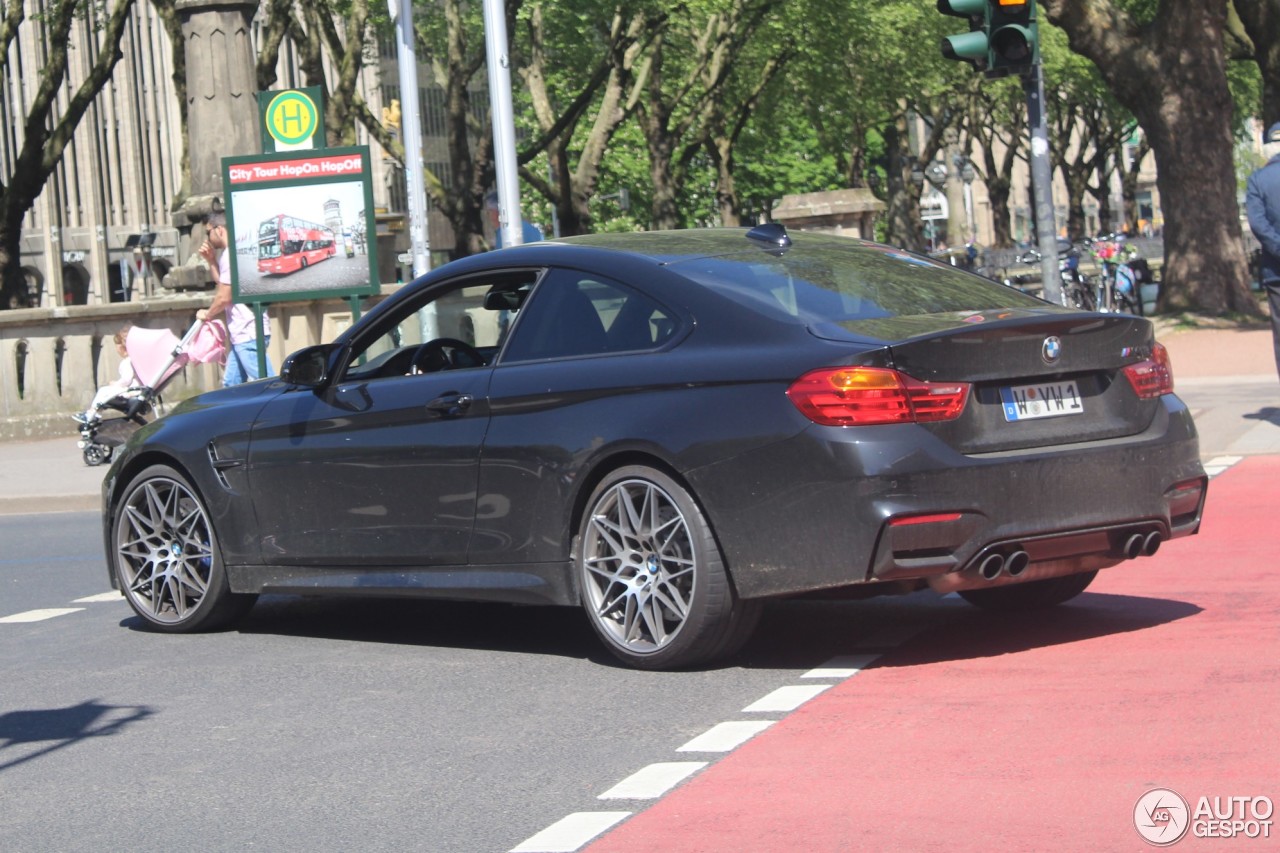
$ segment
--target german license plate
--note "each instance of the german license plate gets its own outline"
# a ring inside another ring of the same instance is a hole
[[[1075,382],[1049,382],[1038,384],[1000,387],[1000,392],[1005,420],[1009,422],[1079,414],[1083,413],[1083,403]]]

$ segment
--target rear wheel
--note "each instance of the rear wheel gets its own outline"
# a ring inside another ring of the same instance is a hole
[[[1078,280],[1063,281],[1062,299],[1064,306],[1086,311],[1094,311],[1096,305],[1091,285],[1087,278],[1083,277]]]
[[[202,500],[187,478],[168,466],[158,465],[143,470],[129,485],[114,512],[112,560],[122,592],[135,612],[152,628],[167,632],[191,632],[218,627],[244,614],[256,600],[256,595],[233,594],[229,589],[216,535]]]
[[[1081,573],[996,587],[962,590],[959,594],[969,603],[987,610],[1009,612],[1040,609],[1063,603],[1081,594],[1090,584],[1097,575],[1097,570]]]
[[[1140,304],[1134,297],[1132,293],[1121,291],[1115,292],[1115,310],[1119,312],[1138,316],[1142,316],[1142,309]]]
[[[712,530],[691,495],[671,478],[654,469],[634,465],[614,471],[597,486],[587,504],[575,552],[583,604],[592,626],[613,655],[631,666],[644,669],[662,669],[703,663],[733,653],[748,639],[760,616],[760,602],[739,600],[734,593]]]

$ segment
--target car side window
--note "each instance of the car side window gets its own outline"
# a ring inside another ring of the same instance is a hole
[[[507,275],[467,279],[446,290],[435,290],[431,297],[407,300],[385,317],[371,333],[355,344],[350,363],[341,381],[365,380],[485,366],[493,363],[512,318],[519,310],[519,294],[526,292],[536,277],[536,272],[521,272]],[[515,293],[512,298],[498,302],[491,297],[495,291]]]
[[[573,270],[551,270],[537,287],[514,330],[503,357],[504,363],[652,349],[659,347],[675,335],[678,325],[673,315],[651,298],[621,284]]]

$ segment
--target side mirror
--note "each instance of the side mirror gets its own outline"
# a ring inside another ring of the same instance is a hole
[[[334,344],[324,344],[305,348],[294,353],[287,357],[281,369],[281,378],[288,383],[304,387],[319,387],[325,384],[329,378],[331,358],[335,349]]]

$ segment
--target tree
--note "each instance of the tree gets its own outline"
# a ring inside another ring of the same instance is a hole
[[[268,91],[275,83],[279,52],[286,37],[292,40],[298,52],[301,70],[307,85],[321,87],[325,111],[326,144],[330,146],[349,146],[357,143],[357,121],[385,146],[393,140],[360,94],[358,86],[368,50],[379,26],[386,24],[386,18],[375,13],[368,0],[320,0],[299,4],[286,0],[268,0],[256,68],[259,91]],[[402,148],[398,159],[403,160]]]
[[[30,302],[20,265],[21,222],[33,206],[64,153],[88,107],[110,79],[114,67],[121,58],[120,43],[134,0],[117,0],[104,18],[102,8],[88,0],[49,0],[38,22],[44,33],[30,37],[42,39],[46,52],[40,78],[23,117],[20,147],[11,162],[10,174],[0,179],[0,309],[25,307]],[[76,20],[88,15],[98,34],[96,55],[83,80],[72,89],[68,77],[71,29]],[[0,76],[10,79],[9,57],[25,19],[24,0],[7,0],[0,26]]]
[[[1165,214],[1165,257],[1161,301],[1163,309],[1194,310],[1216,315],[1231,311],[1251,316],[1262,314],[1250,291],[1235,189],[1231,131],[1231,97],[1227,82],[1225,40],[1228,0],[1158,0],[1150,19],[1139,18],[1114,0],[1042,0],[1048,19],[1066,32],[1073,50],[1092,60],[1118,101],[1135,114],[1148,139],[1159,170],[1157,181]]]
[[[603,162],[618,131],[633,113],[643,76],[636,65],[651,39],[666,26],[666,12],[650,4],[617,4],[604,28],[593,24],[599,17],[598,3],[589,2],[580,10],[565,2],[553,4],[535,3],[521,22],[528,46],[528,60],[519,73],[531,100],[533,140],[520,151],[523,178],[553,205],[563,236],[588,233],[593,225],[590,203],[599,184]],[[542,151],[546,152],[549,175],[526,166]]]
[[[966,122],[968,135],[977,147],[975,170],[986,186],[991,209],[993,230],[992,243],[994,248],[1009,248],[1014,245],[1009,204],[1012,192],[1012,170],[1018,158],[1026,159],[1024,151],[1027,137],[1027,115],[1025,98],[1021,88],[1009,80],[995,84],[977,87],[971,98]]]
[[[781,5],[779,0],[727,0],[723,2],[683,4],[684,14],[674,17],[670,26],[654,38],[646,56],[648,78],[637,106],[637,118],[647,146],[653,192],[652,205],[653,227],[662,231],[688,224],[682,217],[676,200],[691,163],[704,151],[718,123],[727,127],[742,110],[751,109],[758,94],[752,87],[735,88],[730,85],[737,70],[735,59],[741,55],[768,15]]]
[[[1280,0],[1232,0],[1228,18],[1228,36],[1235,41],[1234,56],[1251,59],[1257,63],[1263,82],[1261,115],[1265,128],[1280,120]]]

